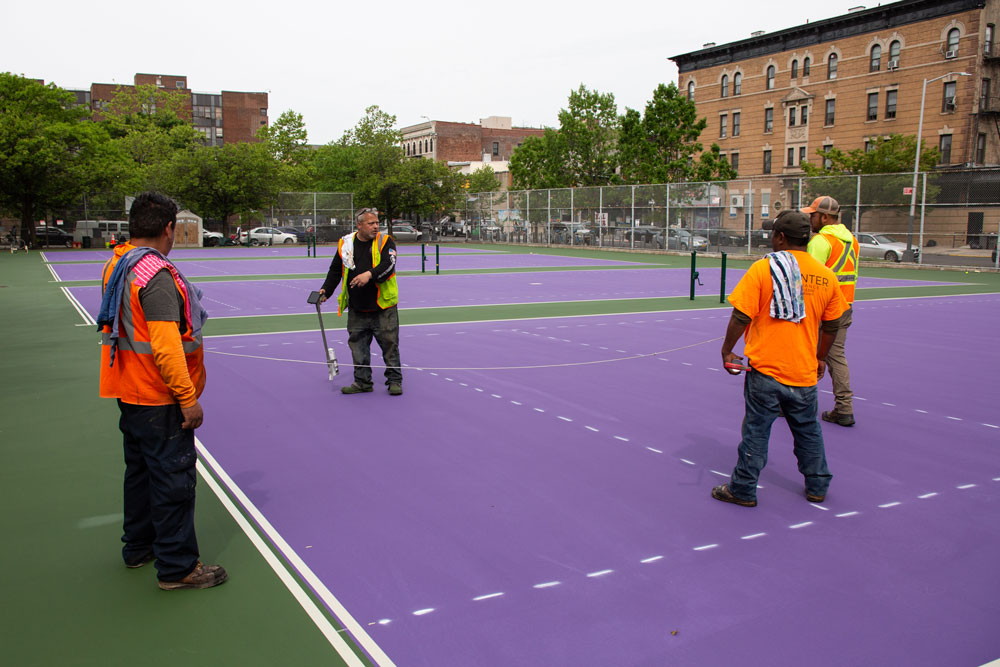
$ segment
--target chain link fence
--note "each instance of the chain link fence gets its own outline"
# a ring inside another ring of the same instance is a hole
[[[887,261],[912,261],[939,265],[996,264],[997,237],[1000,232],[1000,170],[979,170],[904,174],[821,177],[786,174],[719,182],[574,188],[470,194],[466,197],[464,216],[470,227],[469,238],[486,242],[561,245],[648,250],[707,251],[750,255],[761,254],[770,249],[771,223],[780,210],[804,206],[820,195],[834,196],[841,205],[841,221],[859,236],[863,258]]]
[[[315,236],[319,243],[333,242],[354,229],[353,219],[354,213],[353,193],[307,192],[281,192],[275,203],[270,209],[269,224],[275,227],[290,227]]]

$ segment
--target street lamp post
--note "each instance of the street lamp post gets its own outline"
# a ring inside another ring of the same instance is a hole
[[[922,130],[927,84],[952,76],[972,76],[966,72],[951,72],[931,79],[924,79],[923,83],[918,128],[911,194],[907,242],[907,247],[903,256],[903,261],[913,261],[914,257],[912,245],[914,226],[917,184],[921,152]]]

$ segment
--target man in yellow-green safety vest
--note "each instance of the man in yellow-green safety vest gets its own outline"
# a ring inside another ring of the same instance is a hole
[[[402,378],[399,348],[398,291],[396,276],[396,247],[393,238],[379,232],[378,211],[372,208],[362,208],[355,217],[356,231],[346,235],[339,240],[338,249],[320,292],[322,301],[326,301],[340,282],[344,282],[338,298],[338,316],[346,309],[348,313],[347,327],[354,368],[354,382],[340,389],[343,394],[370,393],[373,389],[370,347],[373,337],[380,346],[385,366],[385,378],[389,394],[395,396],[402,395]]]

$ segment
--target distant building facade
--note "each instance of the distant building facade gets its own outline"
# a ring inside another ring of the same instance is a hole
[[[211,146],[220,146],[226,143],[255,142],[257,131],[268,124],[268,93],[224,91],[220,93],[196,93],[189,90],[186,76],[176,75],[137,73],[134,78],[134,85],[120,84],[92,83],[90,89],[67,89],[76,96],[78,104],[87,106],[92,110],[94,119],[99,121],[118,90],[132,88],[142,85],[152,85],[165,90],[175,91],[184,98],[184,110],[186,117],[202,135],[204,144]]]
[[[834,147],[846,151],[869,146],[873,138],[893,134],[917,135],[923,80],[939,79],[927,84],[922,137],[923,145],[941,148],[941,167],[997,166],[1000,162],[1000,95],[1000,49],[995,42],[1000,0],[905,0],[869,9],[857,8],[847,14],[767,34],[755,33],[750,38],[672,57],[679,70],[679,85],[709,122],[701,141],[717,143],[741,176],[772,174],[801,175],[803,162],[819,163],[824,158],[816,153]]]

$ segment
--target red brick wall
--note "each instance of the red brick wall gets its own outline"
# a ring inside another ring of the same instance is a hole
[[[256,142],[256,132],[267,124],[268,93],[255,93],[222,91],[223,138],[225,143],[244,142]],[[266,111],[261,115],[261,109]]]

